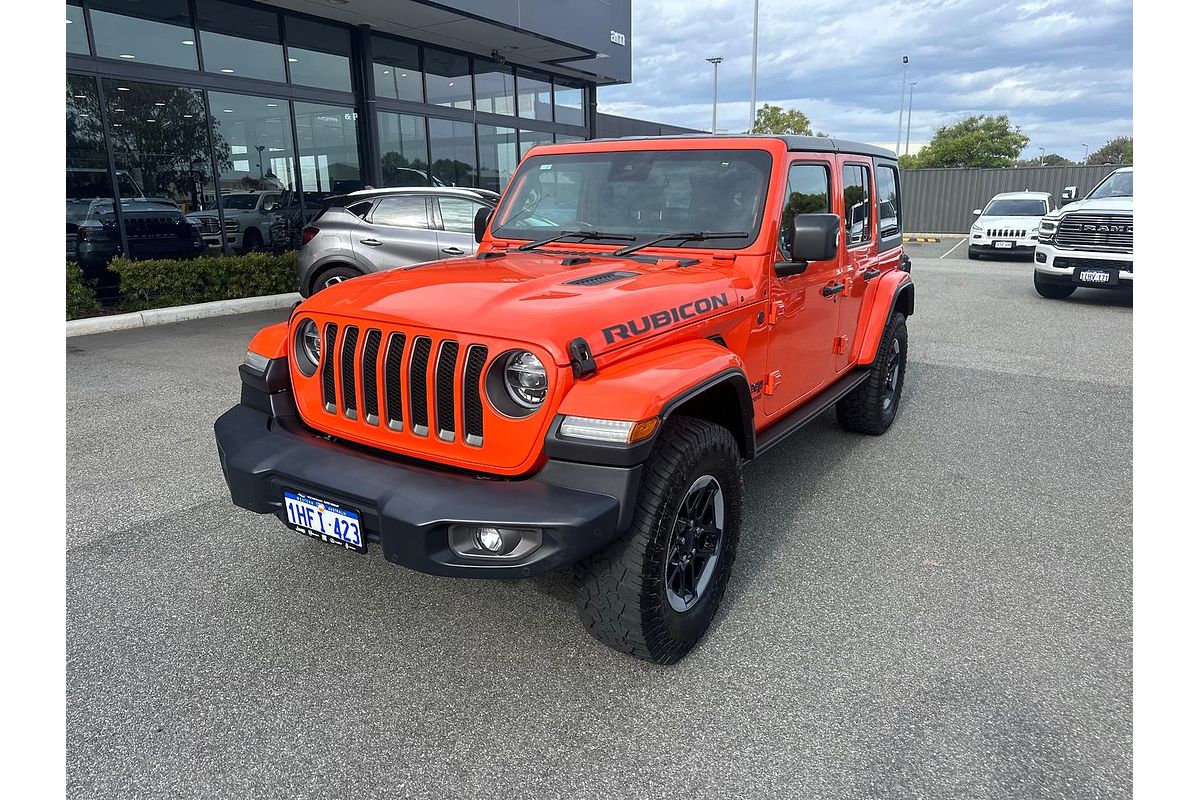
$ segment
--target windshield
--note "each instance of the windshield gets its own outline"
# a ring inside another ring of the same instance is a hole
[[[243,210],[251,210],[255,208],[259,197],[258,195],[226,195],[223,199],[224,209]]]
[[[493,232],[499,238],[543,240],[565,232],[591,229],[628,236],[638,243],[678,231],[745,231],[749,237],[707,241],[705,248],[737,249],[746,247],[755,237],[761,222],[771,166],[770,154],[757,150],[696,150],[688,151],[627,151],[533,156],[522,162],[497,214]],[[695,241],[662,242],[661,247],[696,247]]]
[[[993,199],[983,212],[984,216],[1032,216],[1040,217],[1045,215],[1048,210],[1045,201],[1034,199]]]
[[[1131,170],[1126,172],[1114,172],[1103,181],[1088,195],[1089,199],[1098,198],[1133,197],[1133,174]]]

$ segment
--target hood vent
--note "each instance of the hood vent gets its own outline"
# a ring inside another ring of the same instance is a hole
[[[588,286],[596,286],[628,278],[636,277],[638,273],[627,271],[608,271],[610,272],[601,273],[564,282],[565,285]]]

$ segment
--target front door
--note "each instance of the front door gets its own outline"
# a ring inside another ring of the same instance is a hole
[[[840,258],[827,261],[811,262],[803,273],[786,277],[772,276],[768,312],[771,316],[768,362],[763,387],[763,407],[767,418],[786,412],[830,382],[833,370],[832,344],[838,325],[838,292],[832,291],[840,276]],[[833,212],[833,164],[822,156],[798,156],[789,166],[783,209],[779,210],[781,221],[778,259],[790,262],[792,222],[799,214]]]
[[[440,222],[437,234],[440,254],[439,258],[452,258],[475,252],[476,246],[474,235],[474,217],[483,204],[464,198],[439,196],[434,199],[436,213],[435,222]]]
[[[875,194],[871,178],[872,169],[869,162],[848,157],[841,157],[843,215],[843,245],[845,252],[840,282],[846,286],[838,300],[839,312],[837,336],[834,342],[834,369],[839,372],[849,365],[850,354],[853,350],[865,291],[878,261]]]
[[[365,223],[353,229],[352,242],[355,254],[371,264],[376,271],[439,259],[437,236],[431,225],[431,217],[425,196],[414,194],[399,194],[381,197]]]

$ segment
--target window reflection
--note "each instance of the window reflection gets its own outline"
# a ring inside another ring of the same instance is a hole
[[[499,192],[506,186],[514,171],[518,160],[516,130],[512,128],[481,125],[478,128],[479,166],[479,187]]]
[[[471,78],[469,60],[466,56],[433,48],[425,48],[426,85],[428,102],[432,104],[450,106],[469,110],[472,106]]]
[[[332,106],[296,102],[295,107],[296,131],[299,144],[299,160],[300,182],[306,191],[321,194],[340,194],[363,188],[357,141],[357,113],[350,107]]]
[[[66,7],[66,24],[67,52],[71,53],[90,54],[83,11],[81,7],[77,4],[68,3]]]
[[[583,101],[583,89],[581,84],[556,79],[554,83],[554,103],[555,121],[561,123],[580,126],[584,125]]]
[[[350,34],[345,29],[312,21],[287,17],[285,20],[290,78],[292,83],[347,92],[352,90],[350,71]]]
[[[219,0],[198,0],[197,9],[205,71],[280,82],[284,81],[283,51],[280,41],[277,16],[272,13]]]
[[[517,103],[519,116],[527,118],[548,121],[553,121],[550,82],[544,78],[518,72],[517,77]]]
[[[197,70],[197,61],[193,30],[187,0],[158,0],[153,4],[140,4],[135,11],[129,3],[116,0],[93,0],[90,13],[97,56],[124,60],[136,63],[148,63]]]
[[[383,187],[430,185],[428,153],[428,143],[425,118],[411,115],[380,112],[379,117],[379,128],[381,159],[381,177]]]
[[[372,39],[375,92],[378,97],[423,102],[423,75],[420,70],[419,49],[416,45],[408,43],[377,36]]]
[[[504,67],[489,59],[477,58],[474,60],[475,78],[476,111],[508,115],[515,115],[515,92],[514,75],[511,68]]]
[[[474,139],[474,126],[469,123],[437,119],[429,119],[429,127],[433,176],[444,184],[459,186],[475,186],[476,166]]]
[[[520,152],[520,157],[523,158],[530,149],[535,146],[545,144],[551,144],[554,140],[553,134],[546,132],[521,129],[519,132]]]

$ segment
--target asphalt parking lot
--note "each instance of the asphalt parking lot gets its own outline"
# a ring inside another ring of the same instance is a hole
[[[470,582],[425,576],[308,540],[230,505],[217,463],[211,422],[238,398],[237,365],[254,330],[285,315],[271,312],[67,340],[67,777],[72,798],[206,797],[498,797],[1115,798],[1131,794],[1131,299],[1090,289],[1053,302],[1034,294],[1029,262],[969,262],[948,243],[909,246],[918,293],[904,403],[894,427],[880,439],[842,433],[830,413],[749,467],[742,545],[722,612],[697,650],[674,668],[649,665],[608,650],[588,636],[576,620],[569,574],[512,582]]]

